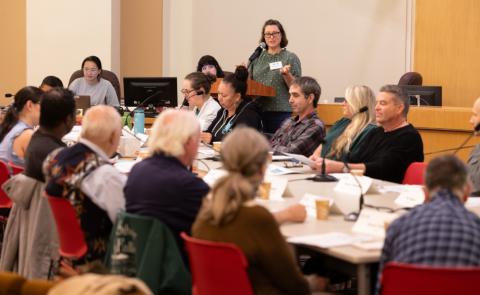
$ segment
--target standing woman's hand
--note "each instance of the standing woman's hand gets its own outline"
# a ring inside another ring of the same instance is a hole
[[[291,69],[291,65],[284,65],[280,70],[280,72],[287,86],[290,87],[290,86],[293,81],[295,77],[291,74],[290,69]]]

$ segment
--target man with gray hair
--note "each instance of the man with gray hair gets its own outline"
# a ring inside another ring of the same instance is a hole
[[[349,154],[346,162],[342,162],[329,160],[325,161],[327,173],[340,172],[347,172],[351,169],[355,169],[364,171],[365,175],[375,178],[394,182],[401,183],[404,177],[405,172],[410,164],[414,162],[423,162],[424,158],[423,151],[423,143],[419,133],[412,125],[407,122],[407,116],[409,109],[409,99],[405,92],[399,87],[395,85],[387,85],[382,87],[376,98],[375,114],[376,118],[376,122],[380,127],[370,132],[364,140],[363,146],[354,153]],[[315,169],[321,169],[323,159],[319,158],[315,164]]]
[[[271,140],[271,145],[274,152],[285,152],[299,154],[306,156],[311,155],[318,145],[322,142],[324,135],[324,123],[318,118],[316,110],[317,105],[321,92],[320,86],[315,79],[308,77],[299,77],[294,80],[291,85],[289,91],[290,95],[289,102],[292,108],[293,116],[284,121],[281,127],[276,131]]]
[[[480,218],[465,208],[464,204],[470,192],[470,185],[468,181],[467,169],[461,160],[451,155],[434,158],[427,167],[425,178],[426,194],[425,204],[416,207],[406,214],[394,221],[388,228],[381,256],[379,274],[380,276],[386,263],[391,261],[432,266],[460,267],[473,266],[480,266]]]
[[[177,241],[180,250],[184,253],[180,235],[182,231],[190,233],[192,225],[201,205],[203,197],[208,193],[209,189],[208,185],[189,170],[197,154],[200,137],[200,125],[193,112],[182,110],[166,110],[160,114],[154,122],[148,143],[149,152],[150,156],[134,166],[129,175],[125,188],[126,208],[127,212],[157,218],[169,227]]]
[[[79,215],[80,223],[86,239],[88,249],[85,259],[86,261],[103,260],[108,244],[110,232],[117,213],[125,208],[125,200],[123,194],[123,188],[126,181],[126,176],[121,174],[111,163],[109,158],[116,152],[121,134],[121,119],[118,113],[112,106],[99,105],[91,108],[87,111],[82,121],[82,127],[79,142],[71,147],[54,151],[45,160],[43,169],[46,180],[46,192],[49,196],[69,199]]]

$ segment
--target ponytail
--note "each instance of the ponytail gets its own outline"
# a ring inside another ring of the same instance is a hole
[[[28,86],[21,89],[15,94],[14,101],[10,106],[6,112],[5,117],[3,121],[0,125],[0,143],[8,133],[17,123],[19,119],[19,114],[23,109],[26,103],[30,100],[35,103],[38,103],[43,92],[39,88],[31,86]]]

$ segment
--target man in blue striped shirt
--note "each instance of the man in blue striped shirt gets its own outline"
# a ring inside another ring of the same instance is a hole
[[[457,267],[472,266],[480,266],[480,218],[465,208],[464,204],[470,192],[470,184],[467,177],[467,170],[464,164],[456,157],[448,155],[436,158],[429,163],[425,177],[425,183],[428,191],[425,204],[419,206],[413,209],[408,213],[393,222],[388,228],[380,262],[379,275],[381,275],[385,264],[392,261],[420,265]]]

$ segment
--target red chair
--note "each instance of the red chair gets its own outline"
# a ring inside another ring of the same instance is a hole
[[[12,206],[12,201],[1,187],[10,177],[10,171],[8,166],[5,162],[1,161],[0,162],[0,208],[11,208]]]
[[[437,295],[458,294],[471,294],[475,293],[476,284],[480,279],[480,268],[456,268],[436,267],[404,264],[392,262],[387,264],[383,271],[381,281],[381,295],[396,295],[405,294],[414,295],[419,294],[424,295],[433,294]]]
[[[23,172],[24,171],[24,167],[16,165],[12,163],[7,164],[10,166],[11,171],[12,175],[15,175]]]
[[[88,248],[85,239],[84,235],[74,209],[68,200],[63,198],[48,196],[47,196],[55,221],[59,238],[60,247],[59,252],[62,257],[73,259],[78,259],[83,257],[86,253]]]
[[[424,177],[427,164],[428,163],[420,162],[412,162],[407,169],[402,183],[404,184],[417,185],[423,185],[424,183]]]
[[[248,275],[246,271],[248,263],[241,249],[232,244],[207,241],[190,237],[182,231],[181,236],[184,241],[189,257],[193,286],[193,294],[198,295],[202,295],[206,294],[211,295],[224,294],[237,295],[244,295],[253,294],[253,292]]]

